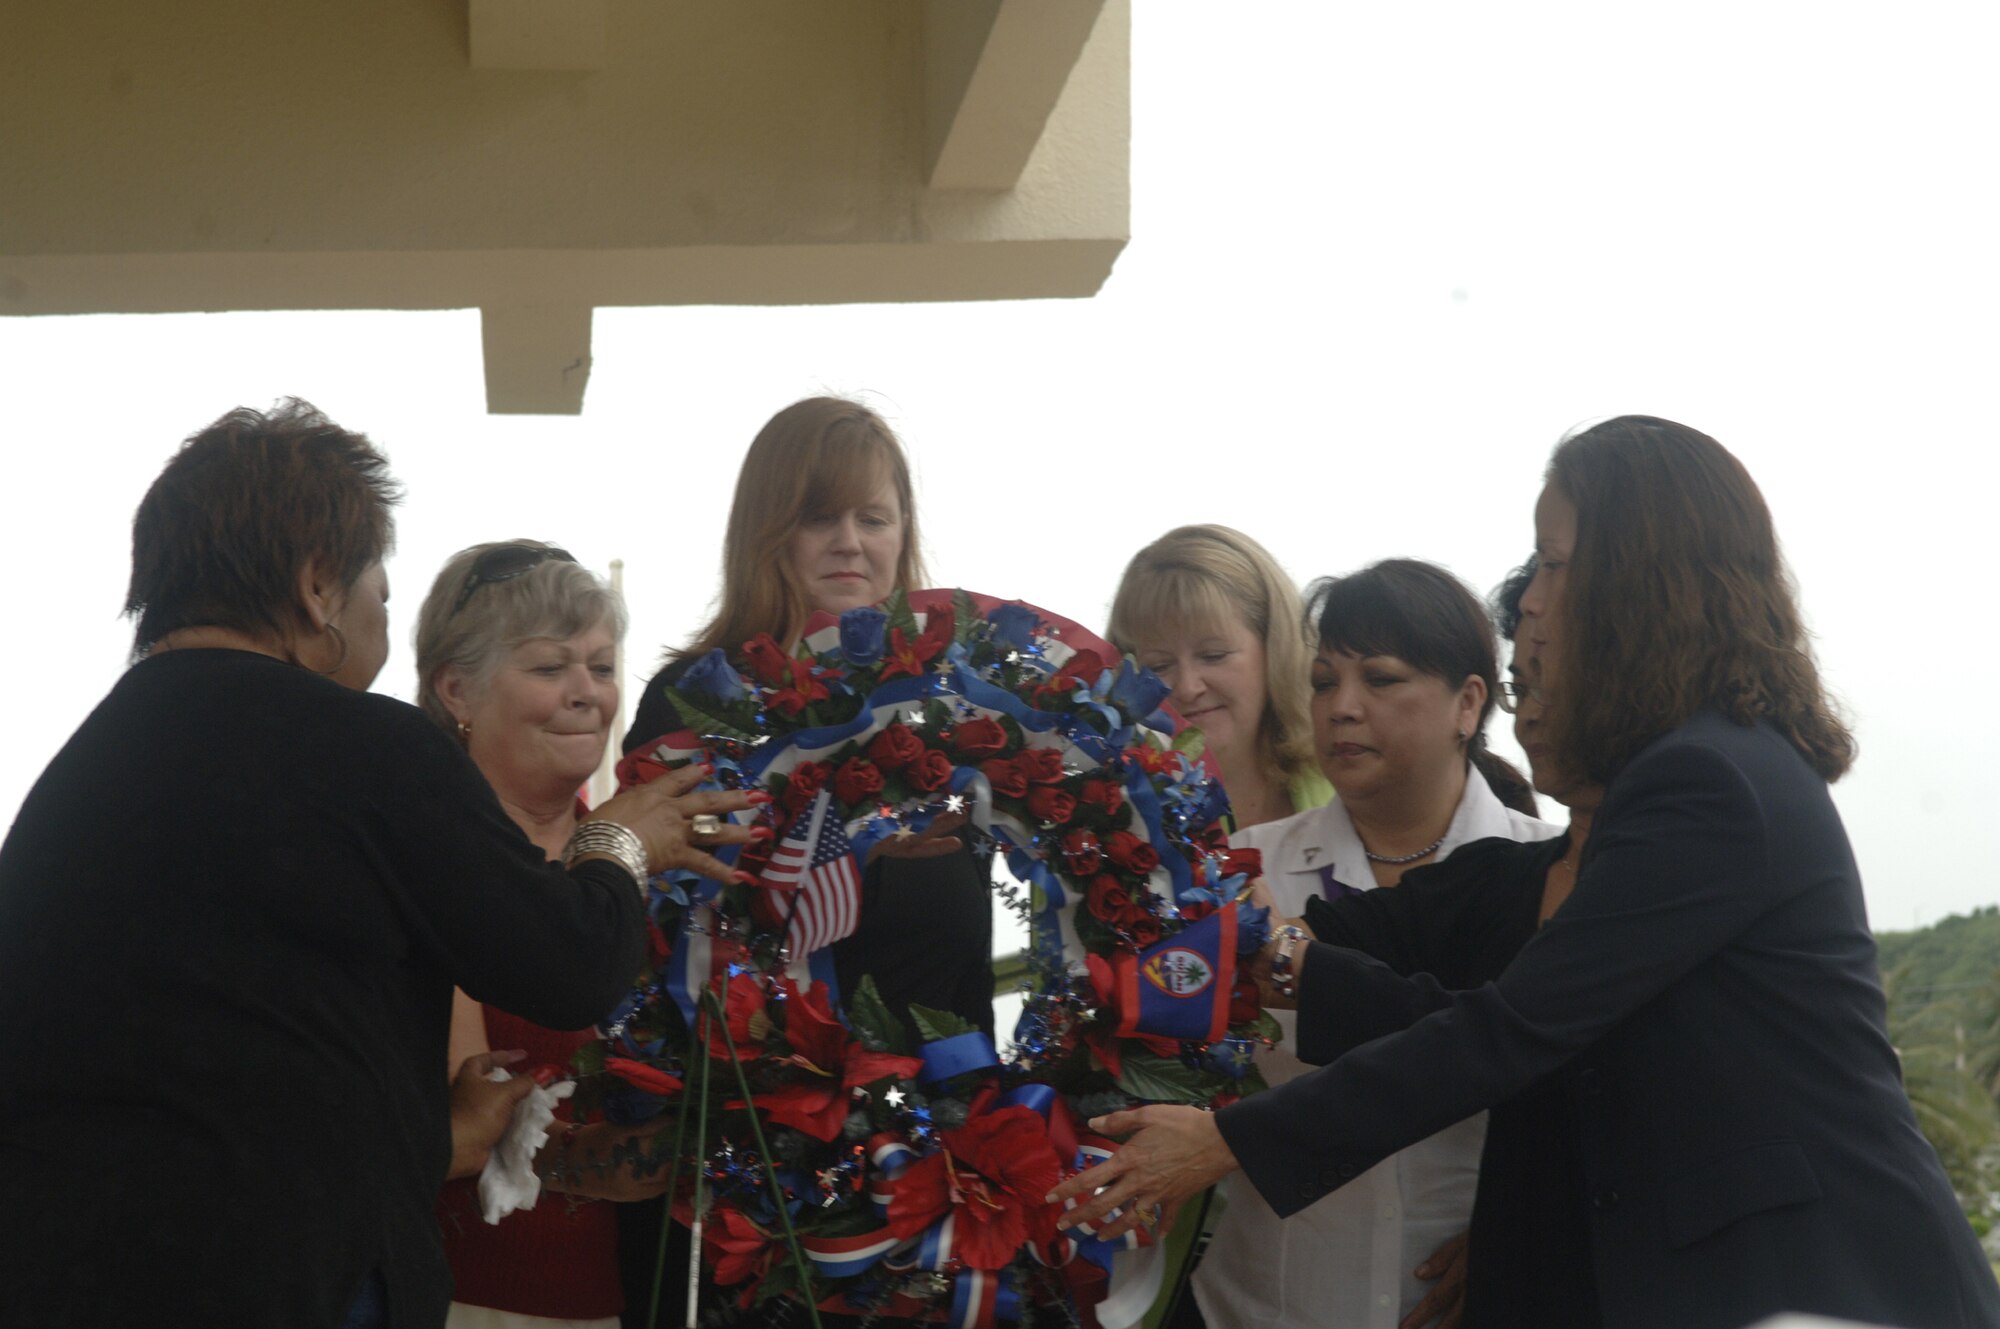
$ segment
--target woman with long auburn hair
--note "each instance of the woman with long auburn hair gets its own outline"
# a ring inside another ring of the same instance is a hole
[[[674,684],[688,665],[717,647],[734,655],[757,634],[768,634],[789,652],[814,613],[836,614],[924,586],[913,487],[903,447],[885,420],[859,402],[815,396],[780,410],[756,435],[741,467],[724,542],[722,583],[715,614],[647,685],[624,745],[628,752],[684,726],[673,704]],[[841,991],[853,993],[864,976],[872,978],[884,1003],[915,1032],[911,1004],[952,1012],[990,1034],[994,1026],[989,864],[950,833],[964,818],[946,816],[909,841],[884,840],[864,871],[859,928],[831,947]],[[629,1315],[650,1304],[658,1261],[660,1205],[621,1205],[620,1222]],[[668,1267],[685,1268],[685,1229],[675,1228]]]
[[[1575,1115],[1559,1146],[1587,1243],[1600,1323],[1635,1329],[1733,1329],[1782,1311],[1814,1312],[1917,1329],[2000,1325],[2000,1290],[1903,1091],[1856,865],[1826,784],[1849,766],[1854,746],[1819,683],[1764,501],[1742,466],[1711,438],[1671,421],[1629,415],[1590,428],[1557,447],[1535,515],[1538,568],[1521,601],[1521,633],[1541,670],[1531,686],[1546,709],[1548,761],[1604,788],[1571,892],[1493,983],[1459,991],[1280,927],[1266,953],[1274,1000],[1297,1000],[1301,1056],[1321,1068],[1213,1114],[1159,1106],[1097,1119],[1095,1130],[1134,1136],[1114,1158],[1057,1189],[1083,1200],[1062,1223],[1112,1221],[1098,1233],[1115,1239],[1154,1204],[1170,1205],[1239,1167],[1277,1213],[1295,1213],[1411,1141],[1546,1082],[1559,1085]],[[1363,1028],[1386,1003],[1404,1005],[1416,1022],[1380,1038]],[[1477,1244],[1467,1253],[1474,1281],[1510,1272],[1482,1271]]]

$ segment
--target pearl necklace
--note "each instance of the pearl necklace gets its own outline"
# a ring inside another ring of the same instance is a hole
[[[1386,865],[1401,865],[1411,863],[1428,856],[1440,848],[1449,832],[1441,836],[1435,841],[1417,852],[1401,856],[1389,856],[1378,854],[1364,846],[1364,854],[1369,861]]]

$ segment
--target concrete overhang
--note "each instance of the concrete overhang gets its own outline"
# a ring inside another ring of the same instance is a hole
[[[117,0],[10,12],[0,52],[0,313],[14,315],[228,310],[481,308],[490,410],[578,412],[589,370],[591,310],[605,306],[883,302],[1092,296],[1126,243],[1129,214],[1129,0],[431,0],[344,0],[342,4],[223,0],[181,9]]]

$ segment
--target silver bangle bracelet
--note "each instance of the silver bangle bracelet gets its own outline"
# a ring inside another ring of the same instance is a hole
[[[635,831],[621,824],[606,820],[592,820],[578,825],[564,848],[562,861],[567,868],[578,856],[594,853],[607,855],[615,860],[629,872],[643,894],[649,878],[649,859],[644,843]]]
[[[1287,925],[1277,931],[1279,943],[1271,964],[1272,985],[1279,995],[1288,1000],[1296,998],[1297,978],[1294,972],[1294,953],[1299,942],[1308,938],[1306,932],[1295,925]]]

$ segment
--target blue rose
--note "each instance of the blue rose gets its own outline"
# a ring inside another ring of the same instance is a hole
[[[1149,670],[1141,669],[1129,658],[1122,659],[1110,689],[1110,700],[1129,716],[1142,719],[1151,715],[1170,695],[1172,688]]]
[[[1040,624],[1039,616],[1030,608],[1017,604],[1001,604],[989,614],[989,621],[993,626],[995,639],[1007,646],[1016,649],[1024,649],[1033,645],[1036,632]]]
[[[888,616],[882,609],[872,606],[859,606],[845,611],[840,615],[839,630],[841,652],[848,662],[858,666],[865,666],[879,661],[885,654]]]
[[[725,652],[717,647],[694,662],[682,675],[676,685],[683,692],[706,695],[724,702],[730,702],[742,699],[750,694],[742,676],[729,664]]]

